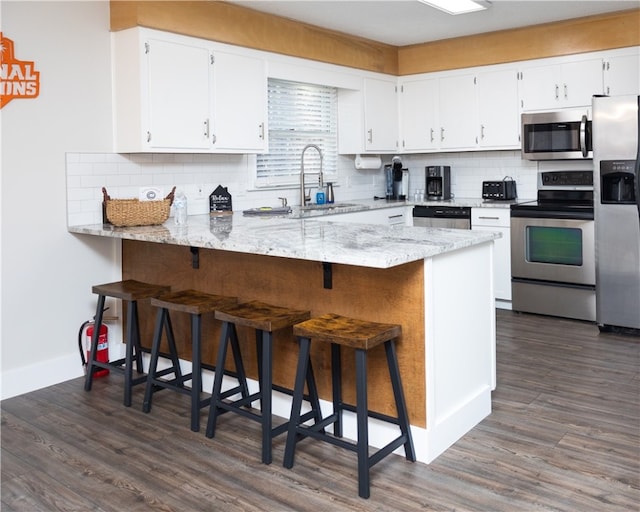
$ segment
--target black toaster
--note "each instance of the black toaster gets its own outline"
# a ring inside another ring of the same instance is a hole
[[[504,179],[500,181],[483,181],[482,186],[482,198],[492,200],[512,200],[517,198],[516,183],[513,179]]]

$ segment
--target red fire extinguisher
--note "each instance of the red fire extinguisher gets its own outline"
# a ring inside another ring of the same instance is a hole
[[[80,327],[78,341],[82,363],[86,370],[90,356],[91,345],[95,327],[95,319],[83,323]],[[96,357],[96,361],[105,363],[109,363],[108,336],[108,328],[103,322],[100,327],[97,346]],[[110,374],[108,369],[99,368],[94,370],[93,377],[102,377]],[[85,357],[86,350],[86,359]]]

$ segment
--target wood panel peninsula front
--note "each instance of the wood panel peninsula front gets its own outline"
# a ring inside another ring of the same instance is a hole
[[[122,239],[122,278],[172,285],[175,290],[191,288],[207,292],[235,296],[241,301],[256,299],[279,305],[310,310],[313,315],[335,313],[374,321],[402,324],[402,336],[396,345],[418,460],[429,463],[491,412],[491,392],[495,387],[495,323],[493,277],[493,240],[501,235],[493,232],[335,222],[328,217],[321,220],[295,212],[287,217],[252,217],[236,213],[224,217],[190,216],[186,225],[176,226],[172,219],[160,226],[120,228],[102,224],[68,227],[72,233]],[[369,364],[369,386],[370,408],[381,413],[395,414],[383,351],[372,351]],[[274,384],[292,389],[298,348],[290,329],[276,333],[274,347]],[[329,354],[317,346],[312,354],[322,400],[330,401]],[[212,320],[204,323],[203,362],[213,364],[218,340],[218,328]],[[249,375],[256,380],[255,343],[252,333],[239,331]],[[344,352],[345,401],[355,403],[353,356]],[[372,419],[370,444],[380,447],[397,433]],[[174,327],[178,338],[184,339],[179,347],[182,360],[191,360],[187,324],[176,317]],[[274,415],[289,417],[290,396],[275,392]],[[144,339],[151,339],[154,315],[142,314]],[[355,416],[345,416],[345,436],[355,439]]]

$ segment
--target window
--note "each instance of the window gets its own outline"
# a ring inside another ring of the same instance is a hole
[[[326,180],[334,178],[337,170],[337,89],[332,87],[273,79],[268,80],[268,121],[269,153],[257,156],[257,187],[263,187],[299,184],[302,150],[308,144],[316,144],[321,148],[323,155],[323,172]],[[320,165],[319,153],[311,150],[305,153],[305,174],[318,173]]]

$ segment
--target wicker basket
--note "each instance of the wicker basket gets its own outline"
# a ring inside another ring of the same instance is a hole
[[[104,187],[102,189],[104,200],[105,213],[107,221],[116,226],[120,227],[135,226],[158,225],[163,223],[168,219],[171,205],[174,198],[175,186],[165,199],[152,201],[141,201],[137,199],[111,199]]]

